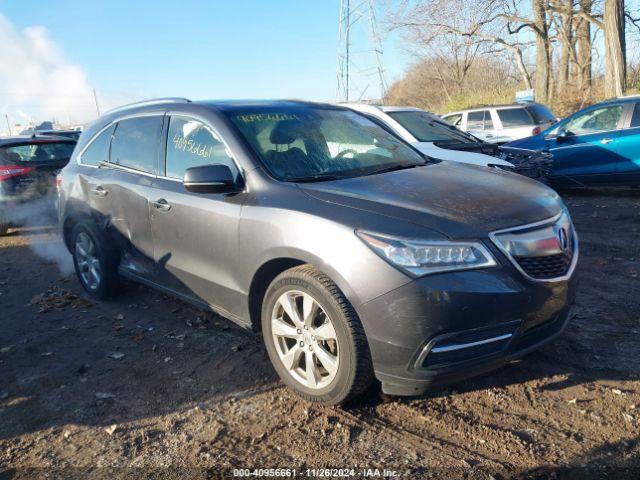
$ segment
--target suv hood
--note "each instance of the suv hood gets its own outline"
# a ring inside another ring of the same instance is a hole
[[[510,163],[502,159],[484,154],[471,151],[464,151],[452,149],[447,149],[439,147],[431,142],[416,142],[412,144],[419,150],[426,155],[440,160],[453,161],[461,163],[483,166],[496,165],[500,165],[510,167],[514,166]],[[478,144],[478,149],[481,149],[481,144]]]
[[[429,228],[451,238],[486,238],[489,232],[504,228],[531,223],[552,217],[561,211],[562,205],[558,195],[551,189],[535,181],[519,175],[494,169],[462,165],[448,162],[434,164],[381,174],[317,183],[299,184],[300,188],[309,195],[319,200],[383,215]]]

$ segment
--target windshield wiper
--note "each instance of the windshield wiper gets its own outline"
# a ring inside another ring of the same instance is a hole
[[[308,182],[337,180],[342,179],[347,177],[343,176],[339,176],[331,174],[317,174],[315,175],[304,176],[298,177],[292,177],[286,178],[287,181],[292,182],[304,183]]]
[[[427,164],[420,163],[418,164],[411,164],[397,165],[389,166],[371,171],[364,174],[366,176],[370,175],[374,175],[388,172],[400,170],[413,168],[421,166],[425,166]]]

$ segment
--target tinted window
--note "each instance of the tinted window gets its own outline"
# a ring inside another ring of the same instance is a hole
[[[527,111],[523,108],[513,108],[509,109],[502,109],[497,110],[498,115],[502,123],[503,128],[506,128],[532,125],[534,123],[531,117]]]
[[[223,164],[229,166],[233,172],[237,171],[234,162],[216,133],[199,121],[184,117],[174,116],[170,119],[167,144],[166,163],[166,177],[183,179],[185,170],[191,167],[214,164]]]
[[[424,112],[414,111],[403,111],[399,112],[388,112],[388,115],[395,120],[420,142],[429,142],[454,140],[462,142],[469,142],[470,140],[467,135],[443,123],[436,120],[430,115]]]
[[[93,140],[81,155],[80,160],[82,164],[97,166],[102,161],[108,161],[109,145],[110,145],[111,137],[116,125],[112,125],[97,136]]]
[[[534,119],[535,123],[540,123],[555,122],[556,118],[552,111],[547,107],[543,105],[537,104],[534,104],[527,106],[527,109]]]
[[[634,107],[633,114],[631,120],[630,127],[640,127],[640,103],[636,103]]]
[[[594,109],[579,115],[568,122],[565,127],[568,132],[575,134],[586,134],[612,130],[616,129],[622,113],[622,105],[615,105]]]
[[[49,143],[38,143],[19,145],[1,148],[0,151],[0,158],[6,164],[8,159],[17,162],[56,162],[69,160],[76,143],[64,142],[51,142]]]
[[[424,158],[402,141],[375,122],[355,112],[338,109],[307,106],[293,107],[285,106],[242,111],[232,111],[227,114],[256,152],[262,162],[275,177],[287,181],[319,181],[327,179],[352,177],[372,174],[380,170],[408,167],[426,164]]]
[[[118,123],[114,133],[111,147],[110,162],[122,166],[150,173],[156,173],[156,156],[163,120],[163,116],[149,116],[123,120]]]

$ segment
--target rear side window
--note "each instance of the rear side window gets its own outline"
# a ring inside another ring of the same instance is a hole
[[[185,117],[177,116],[172,116],[169,125],[166,155],[166,177],[182,179],[186,170],[192,167],[215,164],[227,165],[234,173],[238,173],[234,162],[218,135],[202,122]]]
[[[552,123],[557,120],[555,116],[551,110],[547,107],[543,105],[539,104],[533,104],[527,107],[527,109],[532,116],[535,122],[539,124],[544,123]]]
[[[634,108],[631,120],[630,127],[640,127],[640,103],[636,103],[634,107]]]
[[[80,156],[80,162],[85,165],[98,166],[103,161],[108,161],[109,147],[112,135],[116,125],[112,125],[97,136],[92,141]]]
[[[522,126],[528,126],[534,124],[533,120],[525,108],[512,108],[510,109],[497,110],[498,115],[502,123],[503,128],[517,127]]]
[[[162,127],[163,116],[147,116],[123,120],[118,123],[113,136],[111,147],[110,162],[117,165],[149,173],[156,173],[156,155]]]

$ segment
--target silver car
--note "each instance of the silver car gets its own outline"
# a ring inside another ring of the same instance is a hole
[[[248,329],[261,331],[272,365],[285,383],[307,400],[329,404],[341,403],[365,391],[376,378],[388,394],[413,395],[499,366],[521,356],[557,336],[567,325],[574,296],[578,243],[571,219],[557,194],[541,184],[510,172],[431,160],[366,116],[340,106],[290,101],[250,102],[193,102],[177,99],[146,102],[111,111],[84,130],[71,160],[58,177],[61,229],[83,288],[100,300],[117,294],[124,276],[218,313]]]
[[[445,121],[487,142],[501,144],[538,134],[557,121],[555,116],[547,106],[533,102],[526,102],[508,105],[484,106],[449,113],[442,116]]]

